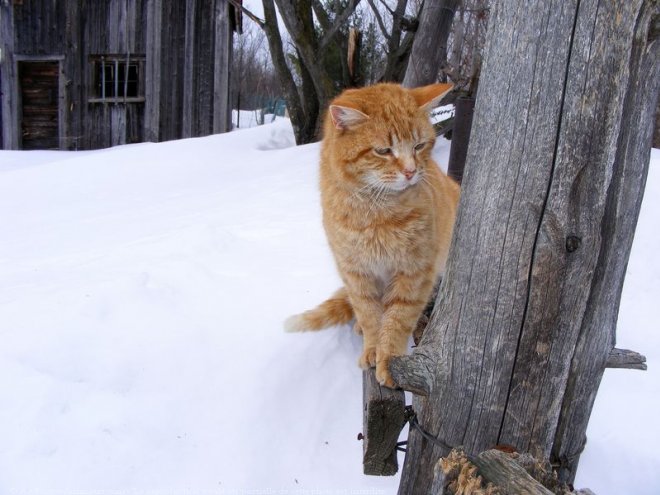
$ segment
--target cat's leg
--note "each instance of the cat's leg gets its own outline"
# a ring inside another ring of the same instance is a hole
[[[435,281],[433,270],[429,270],[406,273],[400,272],[394,275],[390,284],[386,290],[383,300],[384,312],[377,348],[376,378],[383,385],[390,387],[396,386],[389,373],[389,362],[392,357],[406,354],[409,338],[416,326],[419,318],[427,303]]]
[[[376,352],[380,325],[382,320],[383,310],[379,285],[374,278],[358,272],[344,272],[342,277],[356,318],[356,328],[360,329],[363,336],[363,352],[358,361],[359,366],[364,369],[376,366]]]

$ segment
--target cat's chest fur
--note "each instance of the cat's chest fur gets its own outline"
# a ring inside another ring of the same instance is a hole
[[[393,273],[417,264],[428,240],[430,231],[433,227],[429,213],[420,208],[402,202],[382,211],[375,212],[366,207],[345,208],[341,210],[334,209],[330,204],[326,204],[324,210],[324,224],[327,235],[338,263],[371,275],[386,286]]]

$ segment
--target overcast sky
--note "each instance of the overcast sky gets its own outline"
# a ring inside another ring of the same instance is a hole
[[[243,5],[249,10],[256,15],[262,19],[264,17],[263,13],[263,9],[261,0],[244,0]]]

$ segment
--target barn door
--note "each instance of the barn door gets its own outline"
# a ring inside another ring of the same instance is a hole
[[[21,123],[22,149],[59,149],[59,61],[20,61],[18,67],[21,97]]]

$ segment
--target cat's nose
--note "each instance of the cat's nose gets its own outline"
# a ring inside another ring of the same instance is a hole
[[[407,180],[411,180],[414,175],[415,175],[416,171],[415,169],[404,169],[403,173]]]

